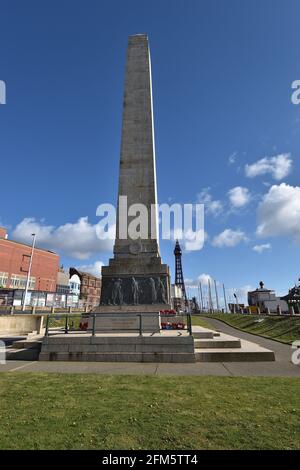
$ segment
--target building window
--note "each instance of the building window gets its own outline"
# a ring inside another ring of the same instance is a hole
[[[34,289],[35,287],[36,282],[35,277],[30,277],[29,282],[29,289]]]
[[[10,284],[10,288],[14,288],[25,289],[26,286],[27,276],[17,275],[13,274],[11,275]],[[35,277],[30,277],[29,282],[29,289],[34,289],[35,287],[36,280]]]
[[[8,273],[0,272],[0,288],[2,287],[6,287],[7,285],[8,277]]]

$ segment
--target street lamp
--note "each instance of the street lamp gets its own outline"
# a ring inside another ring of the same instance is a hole
[[[237,309],[236,313],[240,312],[239,311],[239,307],[238,298],[236,293],[233,294],[236,300],[236,309]]]
[[[31,272],[33,255],[34,251],[36,235],[34,233],[30,235],[33,237],[32,241],[32,245],[30,259],[29,268],[28,270],[26,284],[24,296],[23,298],[22,311],[25,311],[26,305],[26,300],[29,287],[30,278]]]

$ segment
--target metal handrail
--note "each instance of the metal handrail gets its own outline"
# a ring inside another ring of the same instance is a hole
[[[68,334],[70,330],[69,321],[70,318],[76,318],[80,317],[84,319],[85,318],[92,318],[92,327],[83,331],[90,332],[94,337],[97,331],[108,332],[119,331],[133,331],[138,332],[140,336],[143,336],[143,316],[155,316],[160,315],[161,319],[164,317],[169,318],[175,319],[186,317],[186,330],[192,336],[192,325],[191,314],[185,313],[173,315],[166,315],[168,314],[161,315],[157,313],[124,313],[122,312],[117,315],[125,318],[132,317],[137,317],[139,321],[138,322],[138,326],[135,328],[113,328],[98,330],[96,328],[96,322],[97,314],[88,314],[84,313],[80,314],[76,313],[56,314],[49,314],[45,315],[46,317],[45,336],[49,336],[50,324],[51,318],[65,318],[65,322],[63,327],[64,334]],[[111,317],[112,314],[108,313],[100,313],[101,317]],[[163,330],[160,326],[160,331]]]

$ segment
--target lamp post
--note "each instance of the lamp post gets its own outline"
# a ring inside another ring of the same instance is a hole
[[[204,307],[203,296],[202,285],[200,281],[199,285],[200,291],[201,307],[203,313],[204,311]]]
[[[239,307],[238,298],[236,293],[233,294],[236,300],[236,306],[237,312],[235,313],[239,313]]]
[[[220,310],[219,301],[217,286],[216,280],[214,280],[215,294],[216,298],[217,312],[218,314]]]
[[[26,285],[24,294],[22,307],[22,311],[25,311],[26,305],[26,300],[29,287],[30,278],[32,265],[33,256],[35,244],[36,234],[31,234],[33,238],[32,243],[31,253],[30,258],[29,266],[27,276]]]
[[[208,279],[208,291],[209,299],[210,313],[214,313],[214,305],[213,305],[211,289],[210,279]]]
[[[227,304],[226,295],[225,286],[223,282],[223,291],[224,299],[225,309],[225,313],[228,313]]]

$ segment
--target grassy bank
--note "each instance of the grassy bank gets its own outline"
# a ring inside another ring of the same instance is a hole
[[[267,338],[274,339],[289,344],[296,340],[300,340],[300,317],[280,316],[264,317],[260,315],[223,314],[214,314],[212,315],[207,315],[207,317],[218,319],[234,327],[247,332],[257,334]]]
[[[0,373],[0,395],[1,399],[0,418],[0,449],[197,449],[299,449],[300,435],[300,380],[292,378],[185,377],[110,376],[69,374],[14,373]]]
[[[210,329],[214,329],[214,328],[210,322],[209,324],[209,320],[198,315],[199,316],[194,316],[196,315],[192,316],[192,325],[200,326],[206,328]]]

